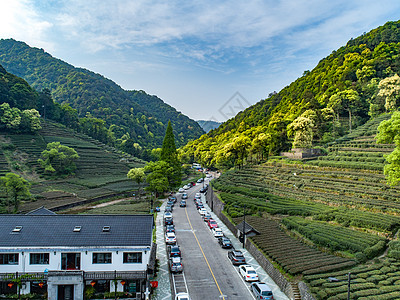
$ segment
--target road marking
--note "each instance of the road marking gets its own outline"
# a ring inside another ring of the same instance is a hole
[[[188,215],[187,210],[185,207],[185,211],[187,219],[192,230],[194,236],[201,251],[209,269],[216,285],[218,289],[223,300],[225,300],[225,296],[222,292],[218,283],[213,272],[209,263],[206,257],[198,239],[194,231]]]

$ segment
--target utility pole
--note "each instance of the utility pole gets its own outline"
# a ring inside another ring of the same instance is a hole
[[[245,250],[245,234],[246,236],[245,231],[245,221],[246,207],[244,203],[243,208],[243,247]]]

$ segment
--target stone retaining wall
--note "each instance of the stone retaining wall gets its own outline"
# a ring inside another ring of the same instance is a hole
[[[301,281],[301,282],[298,283],[299,290],[301,295],[301,299],[304,300],[315,300],[315,298],[314,298],[309,290],[309,289],[305,283]]]

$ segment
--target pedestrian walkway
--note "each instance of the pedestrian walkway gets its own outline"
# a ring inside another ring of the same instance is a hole
[[[159,261],[159,270],[157,276],[154,280],[158,280],[158,286],[153,294],[152,299],[161,300],[170,300],[172,296],[171,293],[171,286],[168,265],[168,259],[166,250],[166,246],[164,238],[164,230],[163,217],[166,204],[165,200],[160,208],[160,212],[157,213],[156,224],[156,234],[157,252],[156,256]]]
[[[245,249],[242,246],[242,244],[237,238],[219,218],[216,214],[211,211],[210,207],[206,204],[206,200],[204,195],[202,195],[202,201],[205,207],[210,213],[213,218],[217,221],[218,225],[222,230],[225,236],[231,240],[233,246],[236,250],[240,250],[243,254],[246,260],[247,264],[252,265],[256,271],[259,277],[259,280],[269,285],[273,292],[274,299],[281,300],[289,300],[289,298],[285,295],[271,278],[266,272],[258,263],[254,257]]]

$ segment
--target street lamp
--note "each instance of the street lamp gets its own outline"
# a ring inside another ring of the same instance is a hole
[[[333,282],[349,281],[348,282],[348,292],[347,299],[350,300],[350,294],[351,278],[351,272],[349,272],[348,275],[348,279],[346,280],[340,280],[334,277],[328,277],[328,281]]]

